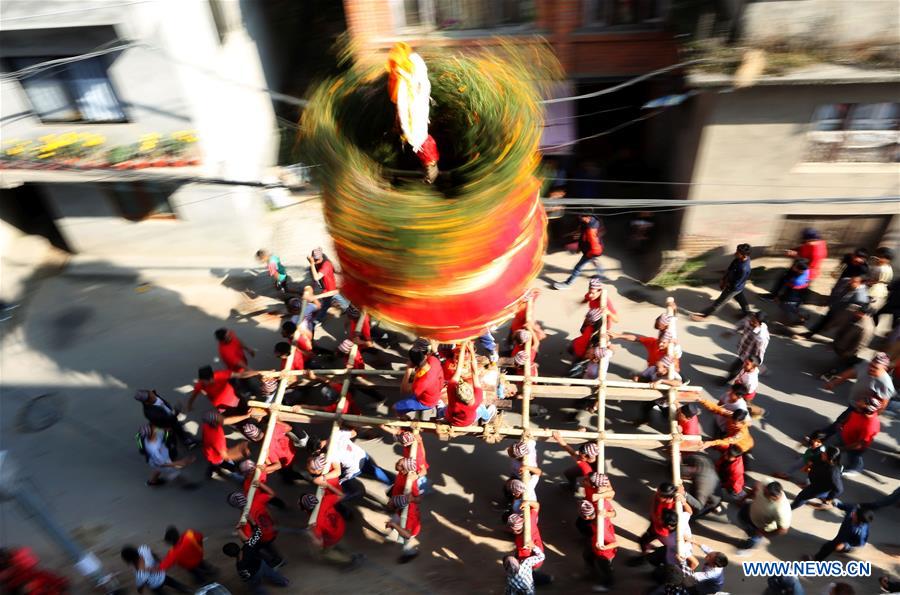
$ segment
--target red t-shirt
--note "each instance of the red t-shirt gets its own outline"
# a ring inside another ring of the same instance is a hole
[[[391,496],[403,495],[405,491],[406,480],[408,475],[407,473],[399,473],[396,477],[393,485],[391,489]],[[414,496],[419,496],[420,493],[417,481],[413,481],[410,493]]]
[[[723,489],[729,490],[733,493],[739,493],[743,491],[744,487],[744,470],[743,457],[738,457],[732,460],[728,460],[723,456],[716,462],[716,466]]]
[[[827,257],[827,246],[825,240],[815,240],[803,244],[796,249],[799,258],[806,258],[809,262],[809,277],[810,283],[820,275],[821,264]]]
[[[475,424],[478,408],[481,404],[483,399],[483,390],[479,387],[473,387],[474,397],[472,403],[467,405],[461,402],[458,398],[457,384],[451,380],[447,385],[448,404],[444,419],[449,422],[452,426],[470,426]]]
[[[307,335],[301,332],[296,342],[297,347],[301,350],[308,353],[312,351],[313,349],[312,339]]]
[[[289,425],[278,422],[275,427],[268,456],[268,460],[271,462],[279,461],[283,467],[287,467],[291,465],[295,455],[294,445],[286,433],[291,430]]]
[[[584,460],[576,460],[576,465],[579,469],[582,477],[587,476],[594,472],[594,467],[588,462]]]
[[[362,327],[359,336],[363,341],[371,341],[371,328],[369,315],[364,315]],[[352,340],[357,339],[356,328],[358,320],[348,317],[347,324],[347,330],[348,338]]]
[[[669,530],[662,521],[663,511],[668,509],[671,510],[675,510],[675,500],[663,501],[658,495],[654,495],[651,511],[651,519],[652,527],[658,536],[663,537],[667,536],[669,534]]]
[[[160,569],[165,570],[169,569],[171,566],[176,565],[188,570],[196,568],[203,561],[203,535],[200,533],[188,528],[179,538],[176,544],[173,545],[165,557],[160,563]]]
[[[511,324],[510,331],[511,336],[514,336],[517,331],[525,327],[527,319],[527,306],[523,303],[516,312]]]
[[[442,390],[444,385],[444,378],[440,362],[436,357],[430,354],[427,358],[426,364],[415,372],[412,387],[413,395],[424,405],[430,407],[436,406],[441,397]]]
[[[314,534],[320,538],[325,548],[332,547],[341,541],[346,529],[346,521],[336,509],[335,506],[339,500],[338,496],[329,490],[325,490],[320,506],[316,524],[313,529]]]
[[[258,506],[255,497],[250,512],[249,517],[252,522],[260,528],[262,534],[261,541],[267,543],[273,540],[277,537],[277,531],[273,520],[265,506]],[[244,536],[249,539],[253,532],[249,523],[242,526],[241,531]]]
[[[301,349],[295,350],[293,359],[289,370],[300,371],[305,369],[305,363],[303,354]],[[282,370],[284,367],[285,361],[287,358],[286,356],[280,358],[280,366]]]
[[[248,493],[253,479],[254,473],[248,473],[244,479],[243,488],[245,495]],[[267,479],[267,474],[264,472],[260,472],[259,484],[264,484]],[[253,502],[255,502],[258,497],[265,493],[261,490],[257,490],[256,495]]]
[[[358,349],[356,354],[352,368],[355,369],[365,369],[365,362],[362,355]],[[349,359],[349,353],[348,355],[348,361]]]
[[[203,392],[209,399],[212,405],[218,409],[232,407],[239,405],[239,400],[232,386],[229,381],[232,373],[230,370],[215,370],[211,381],[198,381],[194,386],[194,392]]]
[[[244,352],[244,347],[237,337],[233,336],[231,340],[227,343],[223,342],[218,342],[218,353],[223,363],[229,370],[237,372],[243,371],[247,365],[247,361]]]
[[[863,449],[868,448],[871,443],[880,431],[880,421],[877,413],[866,415],[856,411],[852,411],[841,429],[841,439],[845,445],[851,445],[861,441]]]
[[[681,433],[686,436],[691,435],[701,435],[701,428],[699,420],[699,415],[692,418],[684,419],[679,418],[678,423]]]
[[[597,547],[597,522],[591,522],[591,547],[595,556],[609,560],[614,560],[618,548],[602,550]],[[614,542],[616,537],[615,530],[610,518],[604,518],[604,546]]]
[[[572,341],[571,345],[573,354],[580,359],[584,358],[594,331],[592,326],[588,326],[583,328],[580,335]]]
[[[408,506],[408,512],[407,521],[404,527],[414,538],[420,534],[421,526],[419,504],[415,502],[411,502]]]
[[[666,350],[662,350],[659,348],[658,339],[651,337],[638,337],[638,341],[644,346],[647,352],[647,362],[648,366],[653,366],[663,357],[667,355]]]
[[[429,467],[427,461],[424,447],[422,443],[416,442],[418,446],[416,454],[416,461],[418,468],[419,475],[426,473]],[[408,459],[411,455],[411,446],[407,447],[403,447],[403,457]]]
[[[538,514],[531,513],[531,539],[533,545],[545,551],[544,547],[538,527]],[[515,535],[515,543],[517,551],[517,557],[521,562],[531,556],[531,550],[525,548],[524,537],[524,531]],[[544,564],[542,562],[534,566],[534,568],[539,568]]]
[[[322,275],[322,276],[319,282],[322,284],[324,291],[331,291],[337,289],[334,267],[330,261],[326,260],[316,267],[318,273]]]
[[[223,427],[212,427],[208,424],[202,423],[202,445],[204,456],[210,464],[216,465],[221,464],[224,460],[220,453],[228,448]]]

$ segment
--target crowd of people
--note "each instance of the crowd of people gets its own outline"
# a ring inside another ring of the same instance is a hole
[[[818,560],[864,546],[877,510],[896,504],[900,490],[878,501],[858,503],[842,501],[843,478],[863,470],[865,454],[878,434],[882,415],[896,414],[897,350],[862,357],[875,335],[861,320],[889,315],[894,327],[884,344],[896,347],[899,332],[898,287],[890,278],[891,251],[881,248],[871,257],[859,249],[842,261],[826,312],[799,341],[834,326],[836,362],[822,374],[828,389],[853,381],[848,409],[826,428],[803,428],[806,451],[789,466],[772,472],[771,481],[753,482],[745,473],[753,465],[754,423],[764,412],[755,403],[771,337],[766,313],[751,309],[744,292],[751,275],[750,246],[741,243],[721,282],[721,293],[711,306],[691,318],[701,321],[735,298],[744,315],[736,330],[735,358],[722,377],[726,388],[719,399],[679,399],[671,413],[666,397],[635,406],[637,426],[674,416],[681,436],[697,438],[681,441],[683,484],[659,482],[650,504],[649,525],[627,565],[649,564],[660,594],[707,594],[724,590],[729,557],[692,537],[691,525],[707,515],[730,515],[746,534],[737,555],[790,531],[793,510],[808,504],[839,509],[846,515],[836,536],[811,554]],[[248,362],[258,354],[229,328],[214,331],[220,369],[202,365],[183,413],[152,388],[135,393],[147,422],[137,433],[138,448],[152,471],[146,485],[156,489],[173,482],[196,487],[182,478],[184,468],[203,456],[207,480],[215,476],[234,487],[224,500],[238,512],[246,509],[249,491],[255,491],[245,523],[238,525],[238,540],[226,544],[221,552],[232,559],[239,577],[256,593],[264,592],[266,583],[284,587],[290,583],[279,570],[286,560],[275,546],[278,530],[270,508],[294,508],[279,497],[271,479],[310,487],[295,506],[308,514],[308,538],[317,560],[349,570],[365,562],[365,556],[349,551],[342,541],[348,525],[360,517],[355,508],[363,503],[384,511],[384,540],[399,544],[399,563],[409,562],[419,554],[424,507],[430,491],[425,443],[418,430],[382,424],[381,429],[399,444],[402,456],[384,468],[358,444],[357,433],[368,435],[376,429],[343,427],[331,434],[331,422],[305,425],[277,421],[269,431],[269,410],[249,407],[249,400],[273,402],[279,381],[278,373],[255,370]],[[285,305],[273,352],[282,370],[293,371],[284,402],[299,412],[312,409],[353,414],[387,400],[376,387],[355,384],[349,389],[315,370],[348,366],[359,370],[382,360],[383,348],[397,339],[337,293],[334,265],[318,247],[309,256],[311,285],[298,290],[278,257],[262,250],[257,253]],[[489,328],[477,340],[449,346],[418,338],[407,351],[407,367],[389,411],[395,419],[433,419],[461,429],[498,422],[498,408],[521,391],[521,384],[507,382],[505,374],[537,375],[545,330],[529,316],[523,300],[503,341]],[[628,378],[664,391],[685,382],[674,301],[653,321],[650,335],[614,330],[619,316],[600,275],[587,281],[584,319],[569,347],[572,377],[595,379],[605,375],[622,342],[639,342],[646,352],[646,367]],[[507,448],[511,466],[497,504],[510,539],[510,554],[502,558],[507,594],[526,595],[554,579],[543,568],[549,557],[540,534],[542,515],[537,486],[548,479],[539,466],[538,441],[526,435]],[[621,546],[616,536],[616,494],[594,441],[572,446],[556,431],[551,438],[573,459],[562,484],[575,495],[572,512],[592,590],[603,593],[614,586],[614,563]],[[188,592],[188,587],[169,573],[179,567],[201,583],[220,573],[206,561],[202,534],[169,526],[164,536],[169,552],[158,558],[148,544],[124,546],[121,559],[133,569],[138,590]],[[806,230],[803,244],[788,254],[795,260],[767,296],[779,304],[788,325],[804,320],[802,304],[810,298],[809,284],[820,275],[826,245],[813,230]],[[582,238],[583,256],[567,280],[554,286],[564,290],[577,280],[583,267],[602,253],[597,224],[585,220]],[[331,314],[346,320],[335,351],[324,349],[316,342],[316,330]],[[208,399],[209,409],[199,417],[199,436],[186,431],[182,415],[193,411],[200,394]],[[801,595],[801,584],[779,576],[770,582],[771,593]],[[597,405],[590,401],[574,417],[580,430],[590,427]],[[792,503],[780,481],[793,481],[801,471],[808,475]],[[261,469],[256,464],[266,432],[271,431],[271,443]],[[360,476],[384,484],[384,493],[365,490]]]

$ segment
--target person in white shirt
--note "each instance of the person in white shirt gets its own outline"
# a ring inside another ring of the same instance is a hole
[[[735,383],[724,396],[719,399],[718,403],[719,407],[731,412],[741,409],[749,411],[748,405],[744,398],[747,394],[747,389],[743,384]],[[726,417],[722,415],[716,415],[715,420],[716,425],[719,431],[719,436],[724,436],[727,432],[727,427],[730,417]]]
[[[166,593],[167,587],[181,593],[193,593],[190,588],[169,576],[159,568],[159,562],[147,545],[142,545],[136,548],[132,546],[126,546],[121,549],[121,559],[134,569],[136,590],[142,594],[145,588],[155,593]]]
[[[741,383],[746,387],[747,393],[744,399],[749,402],[756,396],[759,384],[759,371],[760,361],[757,356],[751,355],[744,361],[740,370],[729,382],[729,384]]]
[[[724,590],[725,576],[725,569],[728,565],[728,559],[723,553],[714,551],[704,544],[696,543],[705,555],[702,562],[692,555],[686,560],[691,572],[691,577],[695,583],[693,587],[689,588],[690,593],[698,595],[711,595]]]
[[[378,466],[367,452],[353,441],[356,435],[355,430],[339,430],[335,438],[335,444],[331,454],[332,461],[340,464],[342,471],[340,482],[345,494],[344,502],[362,496],[365,492],[363,486],[355,480],[358,476],[363,475],[375,479],[389,487],[393,486],[395,478],[394,474]]]

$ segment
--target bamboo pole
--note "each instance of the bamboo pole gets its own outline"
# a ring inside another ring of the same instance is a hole
[[[331,463],[340,426],[341,418],[342,414],[353,377],[352,375],[346,375],[344,379],[335,412],[335,415],[331,430],[326,452],[326,460]],[[316,525],[320,508],[323,501],[325,488],[321,485],[317,487],[316,497],[318,502],[314,509],[310,514],[309,525]],[[358,345],[354,342],[348,355],[346,366],[349,369],[353,367],[358,351]],[[363,310],[360,316],[355,329],[357,334],[361,333],[366,312]]]
[[[329,412],[296,406],[291,407],[280,405],[280,415],[283,419],[300,423],[307,423],[316,419],[325,421],[339,419],[348,425],[361,426],[387,426],[401,428],[417,428],[423,431],[461,435],[482,435],[486,432],[484,426],[452,426],[448,423],[399,419],[386,420],[382,418],[372,416],[348,414],[340,415],[334,412]],[[608,444],[620,445],[643,441],[669,441],[673,439],[671,434],[648,433],[644,434],[638,433],[633,434],[605,432],[604,437]],[[554,430],[550,428],[529,428],[527,432],[534,438],[551,438],[554,431],[558,431],[561,436],[566,439],[597,440],[599,431],[562,430]],[[495,430],[501,436],[518,437],[526,433],[521,427],[502,426]],[[253,408],[270,409],[272,405],[259,401],[250,401],[249,406]],[[700,436],[683,436],[684,441],[700,441]]]
[[[522,423],[523,435],[529,431],[530,425],[530,404],[533,367],[532,360],[532,336],[525,343],[526,361],[524,371],[522,398]],[[523,539],[525,548],[529,550],[532,546],[531,523],[531,512],[530,505],[523,497],[522,509],[524,520]],[[533,300],[529,294],[526,304],[526,327],[532,334]],[[523,463],[522,480],[526,486],[530,486],[531,475]]]
[[[358,370],[336,369],[313,370],[317,376],[339,376],[343,375],[364,376],[402,376],[406,370],[376,370],[372,369]],[[567,378],[555,377],[532,376],[531,385],[566,386],[582,386],[589,389],[597,387],[597,381],[592,379]],[[654,390],[660,392],[668,392],[668,387],[655,385],[654,383],[636,382],[625,380],[606,380],[607,388],[622,388]],[[683,385],[673,388],[677,392],[685,392],[694,393],[703,391],[702,387],[695,385]],[[273,377],[296,376],[303,375],[303,371],[285,371],[266,374]],[[511,382],[523,382],[525,378],[523,375],[506,375],[506,379]]]
[[[680,445],[682,437],[677,421],[677,400],[675,391],[667,390],[670,431],[672,437],[670,445],[671,451],[671,463],[673,484],[678,488],[683,485],[680,472],[681,460],[681,454]],[[677,515],[676,538],[676,551],[678,555],[686,557],[688,552],[684,551],[683,542],[684,530],[682,501],[680,496],[676,496],[676,511]],[[668,370],[668,379],[674,379],[676,372],[676,347],[673,339],[669,344],[667,354],[671,360]],[[670,317],[670,325],[675,325],[675,313],[674,300],[670,298],[667,301],[667,312]]]
[[[605,352],[601,351],[601,356],[599,364],[597,381],[598,385],[597,392],[598,435],[596,441],[598,449],[597,470],[600,474],[605,474],[605,442],[604,437],[606,425],[606,380],[607,370],[604,364]],[[605,350],[608,346],[607,333],[608,322],[607,317],[608,297],[606,288],[604,286],[601,290],[601,314],[599,343],[601,350]],[[603,546],[605,542],[605,501],[600,501],[596,513],[596,544],[598,548]]]
[[[240,528],[246,524],[258,488],[258,484],[262,471],[265,466],[278,419],[277,419],[290,378],[283,375],[279,382],[273,404],[269,409],[269,417],[266,430],[254,473],[246,498],[247,502],[241,514],[238,525]],[[297,343],[300,333],[300,324],[292,336],[289,353],[282,371],[288,370],[292,365],[297,349]],[[304,298],[301,302],[301,316],[305,310],[307,302]]]

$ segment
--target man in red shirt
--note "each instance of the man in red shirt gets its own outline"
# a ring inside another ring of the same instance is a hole
[[[173,566],[178,566],[186,570],[194,577],[195,581],[202,584],[208,582],[217,574],[217,570],[204,560],[203,535],[195,530],[189,529],[181,534],[175,526],[170,526],[166,529],[164,540],[171,546],[169,551],[159,564],[160,570],[167,570]]]
[[[554,439],[575,461],[575,465],[566,469],[564,475],[568,482],[569,489],[574,491],[576,487],[576,482],[596,471],[597,459],[599,452],[598,445],[594,442],[586,442],[580,445],[578,452],[571,448],[557,430],[552,433]]]
[[[687,436],[700,436],[702,433],[699,418],[700,409],[696,403],[684,403],[677,411],[677,421],[682,435]],[[682,447],[687,444],[686,442]]]
[[[261,537],[257,547],[261,556],[274,570],[286,562],[274,546],[274,542],[278,534],[274,521],[266,508],[266,500],[255,498],[249,512],[247,523],[238,527],[243,539],[248,540],[252,537],[255,527],[261,531]],[[243,510],[247,504],[247,499],[242,491],[234,491],[227,496],[227,503],[235,509]]]
[[[222,415],[216,411],[210,411],[205,414],[201,429],[202,435],[202,451],[208,463],[205,475],[208,480],[215,474],[220,474],[223,470],[231,474],[238,474],[237,462],[249,456],[249,448],[246,442],[242,442],[232,447],[228,447],[224,431]]]
[[[213,370],[211,366],[204,366],[198,370],[198,379],[195,383],[186,407],[187,412],[192,411],[194,403],[198,395],[202,393],[206,395],[213,406],[225,415],[240,415],[248,410],[238,397],[230,381],[234,378],[245,378],[259,375],[259,372],[253,371],[233,372],[229,370]]]
[[[676,505],[677,487],[669,482],[663,482],[657,488],[652,501],[650,513],[650,525],[644,534],[640,537],[639,542],[641,550],[641,555],[631,561],[632,565],[641,563],[650,550],[650,545],[654,540],[662,538],[669,534],[661,516],[664,510],[674,510]]]
[[[388,510],[393,513],[385,528],[396,532],[400,536],[397,540],[403,544],[403,548],[399,563],[407,563],[420,554],[416,538],[421,530],[421,523],[419,507],[419,497],[401,494],[392,496],[388,503]],[[402,523],[403,509],[408,509],[406,524]]]
[[[215,337],[218,343],[218,350],[219,356],[225,366],[230,370],[234,372],[241,372],[247,368],[247,359],[245,353],[255,358],[255,350],[244,345],[237,337],[233,331],[225,328],[221,328],[215,331]]]
[[[810,285],[821,274],[821,266],[828,254],[826,242],[820,238],[819,232],[812,228],[805,228],[802,233],[802,243],[792,250],[785,251],[785,256],[794,259],[804,259],[808,261],[809,283],[803,291],[804,294],[808,293]],[[769,294],[764,298],[773,299],[784,284],[790,274],[790,269],[776,279]]]
[[[602,543],[598,545],[597,509],[593,503],[585,500],[581,504],[581,518],[588,523],[590,530],[587,542],[583,551],[583,558],[588,568],[589,573],[599,587],[593,590],[603,592],[608,591],[612,586],[614,581],[612,563],[617,551],[617,543],[614,526],[609,516],[605,516],[603,523],[604,527]]]
[[[559,290],[568,288],[580,274],[583,268],[589,263],[596,267],[598,277],[602,280],[604,276],[604,271],[599,261],[599,257],[603,252],[603,246],[601,238],[605,230],[599,219],[590,215],[580,216],[581,226],[579,241],[579,248],[583,255],[576,264],[566,281],[553,283],[553,288]]]
[[[659,360],[666,356],[671,342],[671,335],[667,333],[662,333],[657,337],[651,337],[627,333],[611,333],[612,338],[641,343],[647,352],[646,361],[648,367],[655,366]],[[676,370],[680,370],[680,363],[676,357]]]
[[[276,343],[274,350],[274,354],[279,360],[278,369],[283,371],[290,355],[291,347],[289,343],[283,341]],[[303,371],[305,368],[305,363],[302,351],[299,348],[294,351],[294,355],[287,369],[290,371]],[[295,377],[291,379],[290,385],[296,383],[301,377]]]
[[[603,288],[601,277],[595,276],[590,279],[588,290],[584,296],[582,303],[587,303],[589,306],[589,310],[601,309],[601,291]],[[608,314],[608,324],[618,322],[617,312],[608,291],[606,303]]]
[[[308,525],[307,530],[320,552],[322,560],[336,564],[345,570],[349,570],[356,567],[365,560],[365,556],[361,554],[350,554],[343,549],[340,544],[346,530],[346,520],[335,507],[340,498],[326,489],[321,503],[315,494],[306,494],[301,497],[298,503],[301,509],[311,514],[318,504],[319,508],[316,522]]]
[[[407,430],[386,425],[382,425],[381,428],[388,433],[394,435],[402,447],[402,458],[406,459],[411,458],[413,446],[416,448],[416,475],[418,476],[417,483],[419,489],[423,494],[428,492],[431,488],[427,478],[427,474],[429,466],[427,462],[426,453],[423,440],[421,435]]]
[[[743,495],[745,482],[744,474],[743,452],[738,445],[731,445],[714,464],[717,470],[725,499],[729,501],[734,501],[738,499]]]
[[[361,349],[372,349],[375,345],[371,333],[371,321],[368,314],[363,315],[359,309],[352,305],[346,309],[347,321],[346,327],[348,339],[358,344]],[[359,333],[355,331],[361,315],[363,316],[363,320],[362,327]]]
[[[406,395],[392,406],[396,414],[403,416],[411,412],[423,411],[436,408],[443,404],[442,397],[445,382],[440,362],[434,355],[428,355],[420,349],[412,348],[409,352],[409,364],[401,385],[401,392]]]
[[[310,266],[310,274],[323,293],[337,290],[337,285],[334,266],[320,247],[313,249],[308,259]],[[339,294],[326,297],[320,299],[320,307],[314,318],[313,325],[323,322],[332,303],[336,303],[342,311],[347,309],[350,304]]]
[[[445,412],[445,420],[453,426],[461,427],[474,425],[479,422],[488,422],[496,412],[496,407],[487,407],[483,405],[483,391],[481,386],[473,344],[469,343],[459,354],[456,367],[452,378],[447,384],[448,405]]]
[[[507,525],[514,534],[517,559],[521,562],[531,556],[531,547],[526,547],[524,536],[525,520],[523,514],[513,513],[507,519]],[[529,501],[531,528],[531,536],[532,546],[546,552],[538,526],[538,519],[540,507],[539,503],[535,501]],[[553,576],[537,570],[543,565],[543,561],[534,565],[533,574],[535,585],[546,585],[553,582]]]
[[[860,408],[855,408],[847,417],[841,427],[839,437],[839,444],[848,457],[843,475],[855,475],[864,469],[863,455],[880,431],[880,421],[878,416],[879,412],[876,405],[867,404]]]

